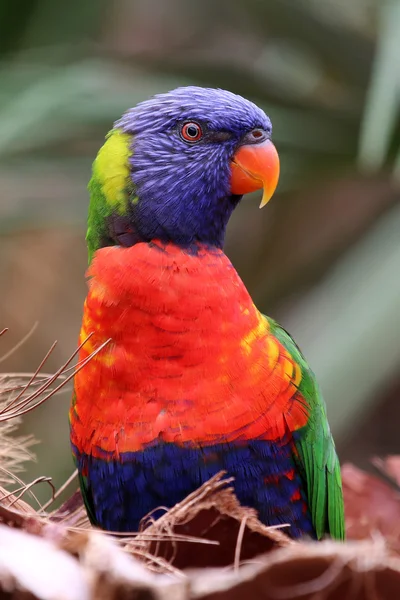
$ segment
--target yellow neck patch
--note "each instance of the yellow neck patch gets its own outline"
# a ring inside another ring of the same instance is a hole
[[[130,183],[130,179],[129,158],[131,154],[130,143],[131,145],[131,135],[117,129],[109,132],[107,136],[104,144],[99,151],[93,165],[93,174],[100,185],[108,205],[111,206],[121,213],[126,210],[127,202],[127,189]]]

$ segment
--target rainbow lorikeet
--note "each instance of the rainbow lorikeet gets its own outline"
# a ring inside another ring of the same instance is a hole
[[[88,221],[89,289],[84,308],[80,341],[93,334],[79,352],[81,361],[110,337],[111,341],[75,378],[75,390],[70,413],[72,446],[86,508],[93,523],[110,531],[136,532],[143,517],[158,507],[174,505],[222,469],[234,478],[235,493],[242,504],[256,508],[262,522],[268,525],[289,524],[288,532],[293,538],[305,535],[318,538],[327,533],[341,540],[344,536],[343,502],[339,464],[318,385],[302,353],[285,329],[258,311],[244,285],[222,248],[228,219],[244,193],[263,188],[262,206],[268,202],[277,185],[280,161],[271,140],[271,121],[259,107],[239,96],[223,90],[185,86],[141,103],[117,121],[96,158],[89,187],[91,196]]]

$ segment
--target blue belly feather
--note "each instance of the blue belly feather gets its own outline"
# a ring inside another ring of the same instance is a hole
[[[262,440],[219,444],[203,447],[178,446],[170,443],[157,442],[142,451],[121,454],[118,461],[105,453],[103,459],[81,454],[73,447],[79,471],[84,473],[87,497],[96,525],[110,531],[129,532],[138,531],[141,518],[160,506],[171,507],[182,500],[219,471],[226,470],[229,476],[233,476],[235,492],[241,504],[257,509],[261,522],[267,525],[290,524],[290,528],[284,530],[295,539],[304,535],[315,537],[302,478],[296,468],[289,443],[274,443]],[[163,511],[159,511],[152,516],[159,517]],[[291,499],[298,492],[299,499]]]

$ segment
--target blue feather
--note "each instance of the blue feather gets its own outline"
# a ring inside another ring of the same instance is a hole
[[[288,533],[295,538],[305,535],[316,537],[307,505],[303,481],[295,468],[290,443],[274,443],[262,440],[248,442],[229,444],[219,444],[202,448],[184,447],[166,443],[147,447],[144,451],[121,454],[119,461],[109,456],[98,458],[80,454],[74,449],[80,471],[86,472],[87,497],[96,524],[110,531],[134,532],[139,529],[140,520],[147,514],[160,506],[165,506],[166,499],[170,507],[183,500],[186,496],[221,470],[227,470],[235,479],[234,484],[235,492],[242,505],[255,508],[258,512],[260,520],[267,525],[289,524]],[[152,516],[159,517],[163,511],[159,511]]]

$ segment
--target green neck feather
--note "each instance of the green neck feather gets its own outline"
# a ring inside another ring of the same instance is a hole
[[[109,245],[114,245],[115,241],[109,235],[107,220],[113,214],[125,215],[127,211],[129,198],[135,193],[130,177],[129,160],[131,153],[131,136],[115,128],[107,134],[104,144],[99,151],[93,165],[92,176],[88,186],[90,194],[90,200],[88,216],[88,225],[86,237],[89,263],[91,262],[94,253],[98,248]]]

